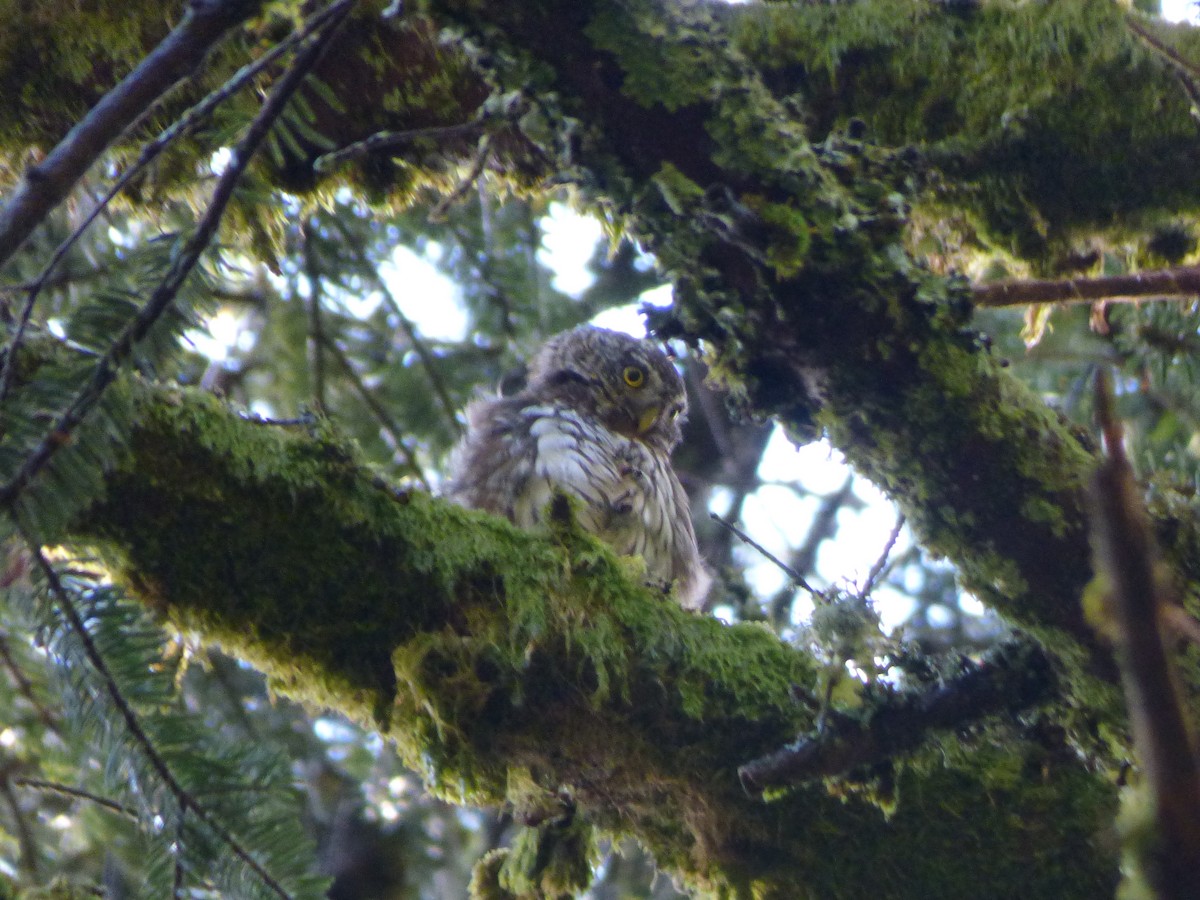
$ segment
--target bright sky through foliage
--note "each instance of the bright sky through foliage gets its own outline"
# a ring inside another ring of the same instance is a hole
[[[1163,18],[1173,22],[1188,21],[1197,21],[1197,5],[1196,0],[1162,0],[1161,7]]]

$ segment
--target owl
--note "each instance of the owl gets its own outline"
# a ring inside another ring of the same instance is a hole
[[[447,497],[462,505],[503,515],[522,528],[540,522],[557,491],[580,500],[577,516],[581,526],[620,553],[644,558],[649,582],[670,589],[682,607],[699,608],[712,580],[699,554],[686,494],[670,462],[670,453],[680,440],[687,404],[683,381],[669,359],[652,344],[611,330],[582,326],[550,338],[531,361],[525,388],[513,396],[477,400],[466,408],[467,432],[452,458]]]

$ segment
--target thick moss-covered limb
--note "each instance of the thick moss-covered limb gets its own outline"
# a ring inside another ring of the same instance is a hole
[[[654,852],[661,865],[698,887],[724,895],[827,897],[961,895],[984,874],[997,896],[1084,897],[1103,895],[1115,878],[1113,858],[1095,839],[1111,814],[1115,790],[1068,755],[1005,728],[986,752],[966,752],[953,740],[898,770],[902,802],[890,820],[866,798],[835,796],[818,784],[766,805],[744,794],[736,777],[737,763],[777,747],[811,725],[811,715],[791,697],[816,679],[809,658],[755,625],[730,626],[685,612],[639,584],[638,572],[564,522],[547,535],[519,532],[501,520],[451,506],[421,493],[398,494],[384,485],[329,433],[313,435],[246,422],[203,394],[148,388],[140,401],[129,454],[108,479],[107,498],[76,520],[75,537],[100,547],[141,597],[168,617],[264,668],[281,691],[380,726],[441,794],[476,803],[513,802],[521,811],[573,807],[573,815],[608,834],[635,837]]]
[[[1106,0],[1070,0],[1040,4],[912,2],[908,0],[863,0],[847,4],[760,4],[716,10],[714,24],[728,53],[743,53],[780,95],[791,95],[818,139],[858,118],[881,145],[922,147],[926,163],[943,173],[941,202],[968,210],[993,238],[1035,257],[1073,228],[1108,229],[1115,218],[1151,222],[1196,209],[1200,185],[1192,175],[1196,143],[1186,99],[1166,65],[1126,30],[1120,5]],[[11,25],[7,42],[0,37],[0,84],[11,101],[0,113],[0,156],[19,160],[29,147],[54,144],[117,80],[111,73],[129,71],[166,32],[161,4],[0,3],[0,17]],[[463,124],[475,119],[490,90],[458,49],[438,39],[439,18],[383,17],[383,0],[362,6],[318,74],[324,88],[308,97],[314,116],[305,125],[339,148],[374,134]],[[379,195],[408,200],[420,184],[452,182],[456,164],[472,158],[475,135],[445,133],[372,155],[360,165],[336,171],[336,180],[351,178]],[[550,173],[521,130],[495,123],[491,168],[526,186]],[[198,87],[213,88],[243,62],[259,41],[269,40],[286,26],[281,5],[270,4],[266,14],[211,62]],[[330,147],[311,145],[298,133],[269,179],[293,191],[321,184],[311,164]],[[235,98],[211,135],[200,135],[194,150],[201,159],[219,145],[233,121],[252,114],[253,98]],[[1153,25],[1182,55],[1200,57],[1200,38],[1192,28]],[[640,113],[630,124],[653,144],[666,120],[656,113]],[[158,188],[188,177],[193,167],[177,165],[155,173]],[[159,126],[197,95],[185,90],[153,120]],[[659,74],[647,68],[642,81],[652,82]],[[27,62],[32,47],[39,54],[36,67]],[[446,4],[428,3],[435,16]],[[590,77],[609,78],[604,66]],[[131,133],[126,148],[142,137]]]
[[[1126,25],[1128,10],[1107,0],[1074,0],[1036,4],[915,2],[904,0],[876,0],[847,4],[764,4],[732,9],[725,15],[737,46],[762,68],[776,91],[800,94],[815,135],[822,136],[858,117],[875,140],[891,146],[920,146],[928,162],[945,176],[938,187],[972,215],[988,236],[1022,255],[1038,258],[1075,230],[1106,230],[1115,219],[1131,230],[1168,214],[1194,210],[1200,200],[1200,184],[1193,172],[1198,139],[1188,111],[1190,102],[1162,58],[1137,38]],[[1200,32],[1190,26],[1144,22],[1185,57],[1200,60]]]

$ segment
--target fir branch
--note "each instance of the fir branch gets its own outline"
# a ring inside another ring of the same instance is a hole
[[[38,876],[38,863],[37,844],[33,837],[32,831],[12,788],[17,779],[10,779],[6,771],[0,771],[0,793],[9,807],[12,820],[14,824],[20,856],[18,863],[19,868],[27,870],[36,880]]]
[[[1200,266],[1186,266],[1128,274],[1090,278],[1008,280],[972,286],[971,294],[974,305],[991,308],[1050,303],[1138,301],[1149,298],[1171,298],[1200,294]]]
[[[6,262],[51,209],[57,206],[102,152],[169,90],[197,69],[211,48],[233,27],[253,15],[259,7],[259,0],[191,0],[182,20],[154,50],[80,121],[41,163],[26,170],[24,178],[0,210],[0,264]]]
[[[1190,98],[1195,102],[1197,90],[1197,82],[1200,82],[1200,68],[1185,58],[1175,49],[1148,30],[1133,14],[1125,16],[1125,22],[1130,31],[1156,54],[1173,68],[1181,79]]]
[[[24,489],[66,441],[117,376],[121,366],[159,318],[169,309],[184,282],[215,235],[225,209],[250,161],[291,98],[323,53],[332,37],[353,6],[355,0],[340,0],[325,27],[304,51],[298,54],[292,66],[279,81],[233,151],[230,163],[219,178],[208,207],[192,235],[173,258],[171,268],[150,298],[94,367],[92,378],[60,415],[37,448],[30,454],[7,484],[0,488],[0,504],[12,505]]]
[[[182,815],[189,811],[200,821],[277,896],[290,900],[291,896],[278,882],[199,801],[179,780],[143,727],[139,718],[129,703],[72,600],[69,592],[53,566],[36,543],[27,536],[31,554],[36,562],[70,629],[78,640],[96,676],[100,679],[107,697],[120,714],[129,735],[156,775],[171,794]]]
[[[39,719],[46,728],[55,731],[59,731],[59,724],[55,715],[41,703],[35,694],[33,684],[23,672],[8,643],[8,636],[6,632],[0,630],[0,662],[9,673],[18,691],[36,712]]]
[[[28,294],[7,353],[0,361],[0,404],[6,398],[11,387],[14,360],[22,343],[38,297],[44,287],[71,280],[64,277],[52,281],[53,272],[70,249],[118,194],[141,172],[168,147],[177,140],[190,134],[210,118],[213,112],[223,103],[253,81],[256,76],[285,53],[325,26],[338,10],[336,2],[310,18],[303,27],[275,45],[258,59],[244,66],[220,87],[211,92],[144,147],[135,161],[125,169],[105,194],[97,200],[92,209],[57,248],[37,278],[25,284],[0,287],[3,292],[19,290]],[[91,271],[90,276],[104,275],[106,268]]]

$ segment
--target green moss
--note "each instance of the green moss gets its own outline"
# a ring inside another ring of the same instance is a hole
[[[1026,873],[994,873],[1004,884],[1051,883],[1065,853],[1091,873],[1060,896],[1084,896],[1110,871],[1076,843],[1106,815],[1104,786],[1078,769],[1023,780],[1011,778],[1019,743],[998,747],[989,766],[966,757],[900,778],[899,804],[889,821],[873,805],[879,798],[831,795],[822,785],[802,786],[766,806],[746,796],[735,777],[738,764],[779,747],[812,727],[811,714],[793,700],[793,690],[812,692],[818,678],[811,660],[758,625],[729,626],[689,613],[637,583],[636,571],[579,531],[569,516],[541,534],[521,532],[502,521],[416,493],[396,494],[378,480],[325,422],[306,432],[251,424],[201,393],[146,389],[129,455],[110,476],[108,498],[79,519],[75,533],[102,547],[147,603],[268,671],[277,689],[317,707],[333,707],[385,731],[437,794],[457,802],[511,803],[534,823],[512,855],[491,859],[476,884],[478,896],[502,896],[531,887],[572,890],[585,880],[594,849],[592,829],[611,837],[634,836],[695,889],[719,896],[838,897],[846,883],[889,894],[887,873],[916,873],[932,847],[956,845],[949,835],[987,834],[981,845],[1027,840],[1045,851]],[[956,851],[954,864],[939,860],[956,883],[964,883],[981,855]]]
[[[1118,218],[1125,227],[1151,224],[1162,207],[1193,210],[1197,201],[1195,181],[1180,167],[1190,136],[1186,97],[1163,77],[1167,67],[1126,28],[1122,7],[1104,0],[1065,0],[1053,3],[989,3],[951,13],[943,4],[877,0],[851,4],[764,4],[729,15],[730,31],[737,46],[766,71],[782,73],[802,93],[816,136],[858,119],[872,139],[886,145],[926,147],[928,162],[951,177],[919,202],[933,207],[948,200],[969,216],[983,238],[1020,256],[1044,262],[1080,228],[1109,231]],[[1185,58],[1200,59],[1200,46],[1189,30],[1142,21]],[[1120,186],[1137,184],[1136,193]]]
[[[596,49],[612,54],[621,69],[623,77],[622,91],[646,108],[660,106],[672,112],[686,106],[708,101],[707,79],[693,77],[695,71],[704,71],[712,62],[704,44],[661,40],[667,33],[655,4],[634,2],[621,7],[601,6],[584,31]],[[702,28],[712,23],[711,16],[696,7],[692,10],[697,20],[690,26]]]

